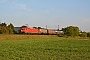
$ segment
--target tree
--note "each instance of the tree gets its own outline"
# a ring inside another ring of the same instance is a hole
[[[11,22],[8,26],[8,28],[9,34],[13,34],[14,32],[14,27],[12,23]]]
[[[87,35],[87,37],[90,37],[90,32],[88,32]]]
[[[5,22],[3,23],[1,23],[0,26],[2,26],[6,27],[7,25]]]
[[[81,32],[80,35],[80,37],[87,37],[87,33],[85,32]]]
[[[6,23],[1,23],[0,26],[0,34],[8,34],[7,25]]]
[[[70,26],[69,27],[63,28],[62,29],[62,30],[66,36],[74,36],[72,37],[76,36],[79,36],[79,28],[78,27]]]
[[[0,34],[9,34],[8,28],[3,26],[2,25],[0,32]]]
[[[13,30],[14,30],[14,27],[12,23],[11,23],[7,26],[10,28]]]

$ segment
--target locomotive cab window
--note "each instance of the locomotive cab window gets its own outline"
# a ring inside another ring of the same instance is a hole
[[[25,30],[23,27],[22,30]]]

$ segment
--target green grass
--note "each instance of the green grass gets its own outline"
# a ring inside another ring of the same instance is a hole
[[[30,38],[30,37],[26,39],[16,40],[1,40],[0,43],[0,60],[90,60],[90,40],[79,40],[75,39],[61,38],[53,36],[54,37],[49,36],[51,37],[46,38],[38,36],[38,38],[36,38],[36,35],[34,38]],[[24,36],[23,37],[24,39]]]

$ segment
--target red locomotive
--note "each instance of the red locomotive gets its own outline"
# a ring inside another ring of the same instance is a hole
[[[36,28],[29,28],[25,26],[24,25],[21,29],[21,33],[38,33],[40,31]]]
[[[34,28],[22,28],[21,31],[23,33],[38,33],[38,29]]]

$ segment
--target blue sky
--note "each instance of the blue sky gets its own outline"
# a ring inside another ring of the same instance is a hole
[[[90,26],[89,28],[90,22],[90,0],[0,0],[0,21],[2,22],[6,22],[7,24],[12,23],[15,25],[13,26],[21,26],[26,24],[30,25],[28,26],[31,27],[36,26],[45,27],[47,24],[48,28],[57,28],[58,24],[60,27],[60,29],[64,27],[71,26],[69,25],[76,26],[77,26],[81,29],[79,30],[86,31],[90,31]]]

